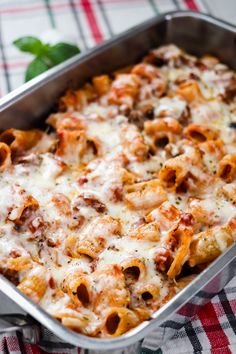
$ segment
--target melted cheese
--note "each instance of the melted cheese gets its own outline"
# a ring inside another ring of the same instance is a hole
[[[164,116],[162,115],[170,117],[169,116],[179,119],[180,117],[183,113],[186,107],[186,102],[182,99],[181,98],[176,96],[177,97],[171,98],[165,97],[160,99],[159,104],[155,109],[155,117]]]
[[[123,300],[124,306],[135,312],[142,310],[151,314],[179,290],[174,281],[167,276],[168,269],[178,253],[180,240],[175,239],[175,230],[191,230],[194,235],[191,242],[197,239],[200,232],[214,229],[218,231],[216,241],[222,252],[228,244],[222,233],[236,215],[236,198],[235,175],[229,184],[217,175],[221,155],[198,142],[186,140],[185,129],[188,124],[198,124],[217,131],[217,137],[222,143],[222,155],[236,153],[236,132],[229,123],[235,120],[235,100],[230,103],[223,99],[233,73],[218,63],[215,68],[199,67],[197,60],[172,45],[158,49],[152,53],[165,62],[161,68],[146,67],[144,71],[117,76],[106,93],[100,97],[85,91],[82,104],[67,103],[68,113],[58,113],[51,121],[66,121],[64,133],[70,135],[74,129],[83,129],[81,140],[78,132],[78,144],[82,143],[79,158],[71,161],[80,161],[80,165],[66,165],[60,149],[56,149],[56,139],[61,140],[61,131],[46,135],[30,150],[20,151],[19,157],[12,155],[13,164],[0,173],[0,269],[3,273],[16,272],[19,282],[28,277],[40,277],[48,284],[40,300],[40,305],[54,316],[74,326],[76,330],[92,336],[108,335],[104,326],[106,314],[114,304],[107,289]],[[137,116],[154,123],[166,117],[179,122],[179,133],[173,134],[162,129],[148,133],[145,128],[132,125],[132,119]],[[190,102],[176,93],[179,83],[190,78],[197,81],[202,94],[201,98]],[[73,280],[68,286],[67,281],[72,275],[78,280],[82,275],[89,282],[90,302],[84,306],[74,300],[78,290],[73,288]],[[144,266],[143,276],[129,283],[122,266],[130,260]],[[176,183],[179,178],[183,185],[169,187],[160,177],[166,167],[171,168],[176,165],[176,175],[168,181]],[[153,286],[159,289],[158,297],[149,301],[142,297],[139,292],[142,288],[148,289]],[[156,138],[169,133],[170,143],[166,146],[156,146]],[[160,96],[155,89],[163,84],[164,94]],[[188,262],[191,250],[187,250],[182,262]],[[21,265],[14,265],[22,256],[24,260]],[[99,302],[104,295],[106,307]],[[36,204],[27,207],[27,201],[32,201]],[[151,236],[146,234],[152,226]],[[173,209],[179,217],[173,217]],[[113,276],[106,276],[106,272],[111,272]],[[130,204],[129,197],[136,202]],[[81,89],[73,99],[81,94]]]

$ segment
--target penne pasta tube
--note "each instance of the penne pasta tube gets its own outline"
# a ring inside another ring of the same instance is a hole
[[[109,91],[111,83],[110,81],[111,81],[108,75],[100,75],[102,76],[97,76],[93,78],[92,82],[96,92],[100,96],[107,94]]]
[[[135,293],[139,296],[140,300],[144,302],[146,304],[150,304],[154,302],[159,299],[160,293],[160,288],[158,285],[154,284],[142,284],[135,289]]]
[[[129,124],[122,128],[120,134],[120,140],[121,138],[122,145],[127,152],[127,156],[129,160],[136,159],[140,162],[144,160],[147,155],[148,151],[148,147],[145,143],[144,139],[142,135],[134,125]]]
[[[138,317],[140,321],[144,321],[148,319],[149,317],[150,319],[150,316],[151,312],[149,308],[145,307],[136,307],[132,309],[133,311]]]
[[[136,65],[132,69],[131,73],[137,76],[141,84],[144,80],[145,81],[149,84],[150,82],[152,89],[152,93],[155,97],[159,97],[163,95],[165,92],[167,88],[167,82],[165,77],[160,69],[153,65],[146,63],[141,63]],[[147,91],[149,90],[143,90],[141,89],[139,94],[141,98],[149,98],[151,93]]]
[[[123,308],[115,307],[108,310],[106,315],[105,317],[104,324],[101,330],[102,332],[102,336],[105,337],[115,337],[121,335],[121,334],[126,332],[137,325],[139,323],[139,319],[136,314],[132,311],[126,308]]]
[[[236,184],[234,183],[227,183],[227,184],[221,187],[217,190],[217,195],[223,197],[228,201],[232,203],[234,205],[236,205]]]
[[[187,80],[179,85],[177,88],[176,92],[181,96],[189,103],[193,102],[194,101],[200,101],[204,99],[201,92],[200,88],[198,84],[195,80]]]
[[[161,204],[158,208],[152,210],[146,217],[146,221],[149,222],[157,222],[160,227],[160,229],[164,229],[166,231],[172,227],[174,226],[172,225],[178,221],[181,215],[181,211],[168,201],[167,201]]]
[[[86,107],[89,102],[96,97],[95,93],[94,88],[91,84],[87,83],[80,89],[75,91],[74,91],[70,89],[67,90],[64,96],[61,97],[59,101],[59,107],[61,111],[66,111],[71,112],[75,110],[80,110]]]
[[[41,138],[43,134],[41,131],[37,130],[28,130],[30,131],[19,130],[12,128],[11,129],[5,130],[0,136],[0,142],[7,144],[10,148],[12,152],[13,156],[15,156],[20,155],[25,153],[25,151],[31,149]]]
[[[72,317],[72,316],[68,314],[68,315],[61,316],[61,322],[64,326],[73,330],[81,333],[88,334],[86,330],[87,325],[88,327],[88,322],[89,322],[86,318],[86,316],[76,316]]]
[[[167,188],[170,191],[174,191],[178,193],[185,193],[189,190],[192,191],[196,191],[200,185],[204,184],[210,180],[208,175],[202,171],[202,163],[200,153],[195,149],[188,149],[193,151],[190,154],[186,153],[180,155],[176,157],[170,159],[166,161],[162,167],[159,172],[159,178],[163,186]]]
[[[170,117],[165,117],[167,118],[155,119],[151,121],[146,121],[144,124],[144,129],[148,136],[150,136],[152,143],[150,147],[151,151],[155,154],[156,153],[158,148],[164,148],[167,144],[171,143],[175,143],[179,134],[181,133],[182,129],[182,128],[179,122],[175,119]]]
[[[186,179],[188,175],[188,170],[186,167],[185,160],[185,156],[184,158],[183,154],[172,159],[167,160],[164,165],[159,172],[159,177],[162,182],[167,189],[171,190],[176,190]]]
[[[110,264],[98,268],[92,275],[93,282],[93,286],[95,297],[93,304],[94,311],[97,313],[101,313],[109,307],[123,307],[129,305],[130,301],[130,294],[128,290],[126,285],[124,272],[122,272],[122,266],[115,264],[110,265]]]
[[[217,57],[216,57],[208,54],[204,55],[198,60],[208,68],[212,69],[219,63],[219,59]]]
[[[108,95],[108,102],[111,104],[120,105],[125,104],[128,108],[132,108],[137,97],[138,93],[139,83],[136,75],[132,74],[131,74],[122,73],[117,75],[115,79],[111,85],[111,88]]]
[[[121,263],[121,265],[126,281],[127,284],[129,285],[141,280],[145,278],[146,274],[146,267],[142,260],[141,260],[137,258],[130,258]]]
[[[164,189],[160,185],[159,180],[155,179],[145,182],[137,183],[132,185],[126,186],[124,199],[126,203],[129,208],[137,210],[142,209],[150,209],[159,206],[163,202],[167,200],[167,194]]]
[[[33,197],[31,195],[27,195],[23,198],[22,199],[22,204],[21,202],[18,206],[14,207],[8,215],[7,219],[14,222],[14,223],[18,225],[22,225],[28,217],[29,217],[30,213],[34,212],[39,208],[39,204],[37,200]]]
[[[45,270],[44,267],[38,267],[29,272],[18,285],[18,289],[33,300],[34,302],[39,303],[41,299],[44,295],[47,289],[48,284],[46,268]]]
[[[111,217],[111,216],[106,215],[104,216],[95,218],[83,231],[83,233],[77,239],[75,246],[74,253],[79,255],[80,254],[84,254],[94,259],[97,258],[98,254],[105,248],[108,237],[112,235],[120,235],[120,225],[119,220]]]
[[[202,161],[204,165],[209,172],[214,175],[216,174],[218,165],[221,160],[225,154],[225,149],[223,141],[220,139],[216,139],[218,140],[208,140],[204,142],[199,144],[199,149],[202,155]]]
[[[194,142],[198,143],[202,143],[206,141],[212,140],[216,140],[218,137],[218,132],[207,126],[206,126],[199,124],[190,124],[185,128],[184,133],[184,134],[186,138],[191,140]]]
[[[134,66],[131,71],[132,74],[135,74],[146,80],[151,81],[156,78],[162,76],[160,69],[150,64],[145,63],[141,63]]]
[[[233,234],[232,229],[228,226],[224,226],[222,227],[216,227],[209,229],[194,236],[191,243],[190,248],[190,256],[188,262],[191,267],[193,267],[196,265],[211,262],[216,258],[234,242]]]
[[[146,223],[141,225],[134,230],[129,234],[129,237],[137,239],[141,239],[149,241],[156,242],[160,241],[160,229],[158,223],[154,222],[149,222],[151,223]]]
[[[6,268],[11,270],[19,272],[20,271],[25,269],[29,269],[33,267],[32,261],[30,258],[23,256],[18,256],[20,257],[13,258],[9,258],[7,261]]]
[[[174,259],[167,273],[168,277],[172,279],[176,277],[181,271],[184,264],[188,259],[190,250],[190,245],[193,237],[193,233],[191,229],[184,229],[180,228],[178,229],[173,231],[171,237],[174,237],[178,244],[177,249],[176,253],[175,251]]]
[[[166,117],[166,118],[159,119],[149,120],[144,123],[144,129],[147,134],[152,136],[156,136],[159,132],[167,132],[175,134],[180,134],[182,130],[182,127],[180,123],[175,119],[170,117]]]
[[[61,113],[54,113],[52,114],[48,117],[46,122],[56,130],[60,130],[64,129],[69,130],[85,130],[85,124],[80,117],[76,117],[78,116],[71,113],[65,112],[67,113],[63,113],[59,112]]]
[[[235,178],[236,174],[236,157],[235,153],[234,155],[227,154],[229,155],[225,155],[221,161],[219,163],[217,174],[217,175],[228,183],[233,181],[232,180]]]
[[[11,160],[11,151],[10,147],[6,144],[2,142],[0,142],[0,171],[4,171],[5,170],[10,166],[11,166],[12,161]]]
[[[92,287],[89,279],[87,275],[81,275],[77,272],[74,272],[68,276],[65,280],[64,285],[64,287],[70,297],[75,304],[80,306],[87,307],[91,306],[92,298],[93,298]]]
[[[81,254],[87,255],[93,259],[96,259],[99,253],[105,248],[106,242],[102,235],[97,237],[93,240],[87,239],[82,240],[84,241],[78,241],[76,244],[76,254],[80,255]]]
[[[63,130],[58,131],[59,143],[56,151],[56,155],[62,157],[63,161],[68,164],[74,164],[78,166],[79,166],[82,157],[86,151],[87,143],[85,131],[81,130],[73,130],[71,131],[63,129]]]

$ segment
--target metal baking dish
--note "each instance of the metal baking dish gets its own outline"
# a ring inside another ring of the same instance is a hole
[[[110,40],[94,49],[74,58],[43,74],[3,98],[0,103],[0,129],[5,129],[10,127],[27,128],[38,126],[52,109],[58,97],[69,87],[77,87],[93,76],[98,74],[110,72],[120,67],[137,62],[150,49],[166,43],[173,43],[196,55],[210,53],[219,57],[221,61],[236,69],[236,27],[214,18],[199,13],[178,11],[156,17]],[[74,345],[91,349],[115,349],[128,346],[142,338],[155,329],[156,333],[164,328],[179,328],[195,314],[199,306],[204,304],[215,294],[221,290],[236,273],[236,243],[206,269],[192,282],[169,302],[154,314],[150,320],[146,321],[127,333],[117,338],[107,339],[91,338],[74,332],[68,329],[21,293],[4,277],[0,275],[0,290],[32,316],[62,339]]]

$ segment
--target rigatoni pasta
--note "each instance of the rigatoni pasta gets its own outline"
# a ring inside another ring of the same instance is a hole
[[[47,122],[51,129],[46,132],[38,130],[24,131],[12,128],[0,133],[0,271],[17,285],[18,289],[41,306],[64,325],[78,332],[91,336],[112,338],[121,335],[147,319],[193,279],[199,272],[229,247],[236,239],[236,74],[210,55],[199,58],[190,55],[174,45],[168,45],[151,51],[140,63],[117,71],[112,74],[95,77],[78,90],[68,90],[60,100],[58,112],[50,115]]]

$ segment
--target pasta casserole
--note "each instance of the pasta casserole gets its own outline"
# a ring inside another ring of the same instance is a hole
[[[46,132],[35,129],[27,131],[10,128],[0,133],[0,272],[9,279],[26,295],[69,328],[89,336],[104,337],[119,336],[147,319],[179,291],[197,274],[236,240],[236,74],[215,57],[208,55],[197,58],[170,44],[151,51],[140,63],[117,71],[109,75],[97,76],[78,90],[68,90],[60,100],[58,112],[51,114],[47,120],[49,127]]]

